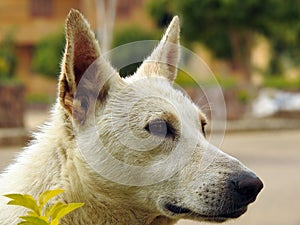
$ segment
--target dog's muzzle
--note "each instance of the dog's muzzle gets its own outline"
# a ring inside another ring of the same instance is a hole
[[[222,222],[228,219],[235,218],[239,217],[247,211],[247,207],[250,203],[254,202],[257,196],[263,187],[263,183],[254,173],[250,172],[244,172],[242,173],[232,174],[228,179],[226,187],[226,190],[221,197],[222,199],[217,206],[212,208],[206,212],[196,212],[186,204],[175,203],[171,202],[167,202],[164,206],[165,210],[172,214],[171,215],[185,218],[205,220],[215,222]],[[207,200],[207,208],[213,203]]]

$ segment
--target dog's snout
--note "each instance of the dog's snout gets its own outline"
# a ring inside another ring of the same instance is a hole
[[[232,183],[234,187],[234,191],[238,194],[239,198],[240,201],[245,204],[248,204],[254,201],[255,201],[256,197],[263,187],[263,183],[262,182],[258,177],[251,173],[247,174],[240,175],[233,180]]]

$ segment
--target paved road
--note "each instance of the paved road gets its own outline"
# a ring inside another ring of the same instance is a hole
[[[232,225],[300,225],[300,135],[300,131],[290,131],[288,132],[249,133],[237,134],[231,134],[225,137],[223,145],[223,150],[238,158],[257,173],[264,181],[265,187],[254,204],[250,205],[248,212],[240,218],[226,223]],[[210,223],[194,223],[183,221],[177,225],[207,225]]]
[[[232,225],[300,225],[300,135],[300,131],[284,131],[280,132],[247,133],[237,134],[231,134],[226,136],[224,140],[223,147],[224,151],[228,152],[238,158],[257,173],[261,177],[264,182],[265,186],[262,192],[255,203],[250,206],[248,212],[240,218],[226,223]],[[0,151],[0,171],[7,165],[12,158],[14,154],[20,150],[19,148],[0,149]],[[201,223],[182,221],[177,225],[209,225],[206,223]]]

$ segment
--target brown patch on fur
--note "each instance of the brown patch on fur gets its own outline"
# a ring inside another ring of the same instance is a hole
[[[82,125],[86,121],[88,110],[89,112],[90,101],[88,97],[89,96],[76,96],[76,99],[74,99],[73,103],[73,110],[72,114],[75,121]]]
[[[208,119],[206,117],[203,113],[199,112],[198,115],[200,123],[206,125],[208,123]]]
[[[206,131],[205,126],[207,125],[208,121],[208,120],[204,114],[200,112],[198,114],[199,116],[199,120],[201,128],[202,134],[203,132],[204,137],[206,137]]]
[[[81,82],[80,86],[80,90],[77,92],[74,100],[73,111],[72,111],[74,119],[80,124],[84,124],[88,116],[94,113],[97,103],[99,103],[103,104],[105,101],[108,94],[109,89],[109,85],[106,83],[101,87],[101,83],[102,81],[98,78],[97,80],[97,75],[94,75],[90,76],[86,76]],[[100,90],[99,92],[99,88],[102,88]]]
[[[161,119],[165,121],[170,125],[172,126],[168,128],[171,128],[172,130],[173,133],[174,131],[174,135],[173,139],[176,139],[178,135],[179,133],[180,135],[180,122],[176,115],[170,112],[163,112],[162,116],[161,114]]]
[[[108,95],[109,87],[110,86],[106,83],[105,83],[99,93],[97,98],[98,100],[99,101],[103,103],[105,102]]]
[[[70,89],[68,85],[68,83],[65,76],[64,77],[59,83],[59,98],[61,103],[67,111],[67,112],[71,114],[72,113],[73,103],[73,99],[74,97],[72,93],[71,95]]]
[[[163,112],[162,116],[161,114],[161,119],[163,119],[165,121],[169,122],[173,125],[175,126],[173,127],[178,127],[179,125],[179,121],[176,115],[170,112]]]

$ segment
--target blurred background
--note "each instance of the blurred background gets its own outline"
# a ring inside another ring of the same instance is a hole
[[[158,40],[174,15],[179,15],[181,22],[181,44],[195,53],[207,63],[221,86],[226,104],[227,116],[227,129],[222,148],[227,152],[237,157],[258,174],[265,183],[265,188],[246,214],[241,218],[227,223],[242,225],[254,224],[259,225],[300,225],[300,147],[300,0],[246,0],[242,1],[230,0],[67,0],[0,0],[0,172],[4,169],[30,139],[30,133],[48,118],[48,112],[56,97],[56,84],[65,42],[64,37],[64,22],[71,7],[80,10],[89,21],[97,36],[103,52],[126,43],[142,40]],[[213,92],[215,83],[211,77],[195,73],[187,75],[184,71],[179,71],[176,83],[185,89],[195,101],[199,98],[198,86],[191,77],[200,77],[198,82],[204,83],[208,92]],[[125,76],[133,72],[137,65],[132,65],[120,70],[121,75]],[[209,116],[211,110],[218,110],[217,105],[212,109],[203,109]],[[182,220],[179,224],[198,224]],[[189,60],[188,65],[192,68],[196,62]]]

